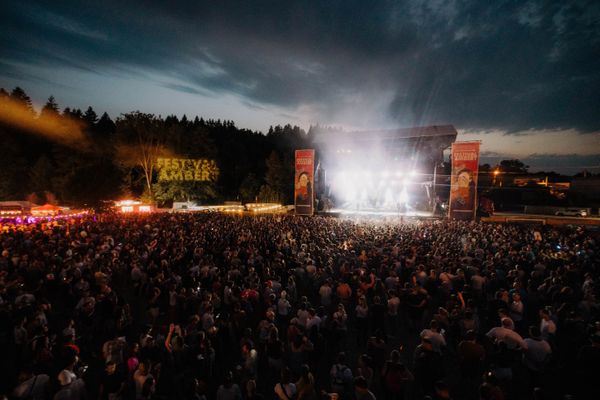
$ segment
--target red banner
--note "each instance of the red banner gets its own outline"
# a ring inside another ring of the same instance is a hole
[[[465,220],[474,219],[477,207],[477,188],[480,142],[457,142],[452,144],[452,167],[451,186],[449,204],[449,210],[450,218]]]
[[[294,192],[295,204],[295,211],[297,215],[312,215],[314,210],[314,149],[307,149],[305,150],[296,150],[295,155],[295,188]]]

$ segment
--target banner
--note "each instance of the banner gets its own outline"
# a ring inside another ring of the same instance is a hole
[[[312,215],[314,210],[314,157],[314,149],[307,149],[305,150],[296,150],[295,155],[295,184],[294,188],[295,208],[296,215]]]
[[[216,181],[218,178],[219,170],[214,160],[202,159],[161,158],[157,158],[156,162],[156,166],[158,173],[158,182],[173,181]]]
[[[480,142],[457,142],[452,144],[452,148],[451,159],[452,165],[451,186],[449,204],[449,214],[452,219],[470,220],[475,218],[477,207],[477,188]]]

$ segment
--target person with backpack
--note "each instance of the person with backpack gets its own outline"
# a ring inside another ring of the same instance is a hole
[[[341,399],[348,398],[349,394],[350,387],[353,382],[353,375],[351,370],[346,364],[346,358],[345,353],[342,352],[338,354],[336,364],[333,365],[330,372],[331,380],[331,388],[332,392],[337,393]]]

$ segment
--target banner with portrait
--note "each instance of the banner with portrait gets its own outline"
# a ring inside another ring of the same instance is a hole
[[[302,150],[296,150],[295,155],[295,183],[294,187],[295,211],[297,215],[312,215],[314,211],[314,161],[315,151],[312,149],[306,149]]]
[[[457,142],[452,144],[451,156],[452,168],[450,197],[449,200],[449,215],[451,219],[470,220],[475,218],[477,207],[477,189],[480,142]]]

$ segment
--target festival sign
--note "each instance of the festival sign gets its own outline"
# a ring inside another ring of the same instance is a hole
[[[479,152],[480,142],[457,142],[452,144],[452,165],[451,186],[449,204],[449,212],[450,218],[465,220],[474,219],[477,207],[477,189],[479,158]]]
[[[307,149],[303,150],[296,150],[295,155],[295,188],[294,192],[295,202],[295,211],[297,215],[312,215],[314,211],[314,195],[313,191],[314,183],[314,157],[315,153],[313,149]]]
[[[216,160],[202,159],[160,158],[157,158],[156,166],[158,171],[158,182],[173,181],[214,181],[218,180],[219,170],[215,161]]]

